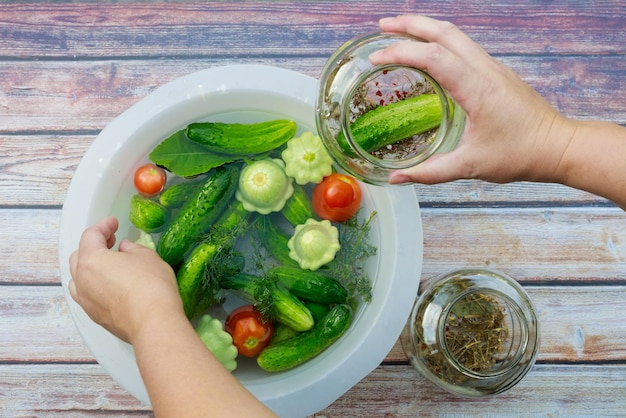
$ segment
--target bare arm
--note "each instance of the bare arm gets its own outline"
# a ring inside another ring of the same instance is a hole
[[[198,337],[184,314],[173,271],[155,252],[129,241],[121,241],[118,252],[112,250],[118,223],[115,218],[109,217],[89,228],[83,233],[78,250],[73,253],[70,259],[70,267],[73,279],[69,285],[71,295],[85,310],[90,317],[117,336],[133,345],[139,369],[147,389],[156,416],[170,417],[223,416],[275,416],[272,412],[247,391],[217,360]]]
[[[626,165],[622,162],[626,157],[626,128],[604,122],[587,122],[571,120],[563,116],[509,68],[491,57],[479,46],[453,24],[419,16],[400,16],[381,20],[380,27],[383,31],[406,33],[425,39],[426,43],[408,42],[399,43],[369,57],[374,64],[401,63],[426,70],[445,87],[467,113],[466,129],[459,145],[453,152],[437,155],[417,167],[392,173],[389,178],[391,183],[410,181],[429,184],[472,178],[501,183],[521,180],[560,183],[606,197],[626,209]]]
[[[197,336],[184,315],[171,315],[163,318],[155,318],[145,323],[131,341],[134,347],[140,371],[149,393],[153,408],[156,416],[170,417],[193,417],[274,416],[269,410],[249,393],[216,359]]]
[[[573,133],[568,147],[564,153],[560,165],[556,171],[558,176],[554,181],[602,196],[612,201],[626,211],[626,128],[611,123],[596,121],[573,122]]]

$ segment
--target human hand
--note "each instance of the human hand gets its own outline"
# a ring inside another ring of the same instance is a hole
[[[381,31],[410,34],[427,42],[400,42],[370,56],[370,61],[376,65],[395,63],[407,65],[424,70],[440,83],[467,113],[466,126],[460,142],[455,151],[435,155],[416,167],[392,172],[389,178],[390,183],[401,183],[409,181],[431,184],[461,179],[475,178],[500,183],[522,180],[539,181],[552,181],[558,179],[557,172],[561,158],[566,149],[573,130],[569,120],[564,117],[509,68],[493,58],[453,24],[421,16],[406,15],[381,20],[379,24]]]
[[[152,250],[127,240],[121,240],[118,252],[111,249],[115,243],[115,233],[118,227],[118,220],[113,217],[108,217],[86,229],[81,238],[78,249],[71,254],[69,262],[72,279],[69,283],[69,290],[72,297],[86,312],[90,318],[123,340],[131,343],[138,330],[148,321],[179,314],[185,316],[178,291],[173,270]]]

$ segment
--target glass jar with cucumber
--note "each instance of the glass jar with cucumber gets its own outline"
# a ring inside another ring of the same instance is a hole
[[[465,124],[465,113],[429,73],[403,65],[374,65],[369,62],[369,55],[394,43],[408,40],[423,42],[418,39],[396,34],[375,33],[355,38],[345,43],[330,57],[321,73],[316,112],[316,121],[318,132],[329,152],[342,169],[363,181],[372,184],[387,185],[389,171],[416,166],[437,152],[446,152],[456,148]]]

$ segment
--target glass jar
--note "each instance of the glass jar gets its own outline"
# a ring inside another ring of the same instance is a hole
[[[414,367],[425,377],[451,393],[469,396],[484,396],[504,392],[519,382],[533,366],[539,349],[539,329],[534,307],[526,292],[515,280],[500,272],[481,269],[466,269],[452,272],[439,278],[420,295],[415,304],[410,317],[401,335],[401,343],[405,353]]]
[[[316,111],[316,121],[318,132],[328,151],[342,169],[361,180],[371,184],[388,185],[388,175],[392,170],[412,167],[424,161],[436,152],[448,152],[455,148],[461,136],[465,123],[465,113],[439,84],[425,71],[402,65],[371,65],[369,55],[392,44],[403,41],[424,42],[420,39],[397,34],[383,33],[374,33],[345,42],[330,58],[321,72]],[[387,114],[379,113],[382,107],[387,107]]]

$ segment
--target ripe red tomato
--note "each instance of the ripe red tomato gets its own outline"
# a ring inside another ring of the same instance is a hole
[[[362,195],[361,189],[356,179],[348,175],[337,173],[332,173],[315,186],[313,192],[312,201],[313,209],[320,218],[338,222],[342,222],[347,220],[354,216],[360,207]]]
[[[166,182],[166,175],[165,170],[152,163],[144,164],[136,170],[134,176],[134,183],[135,187],[139,193],[147,197],[153,196],[161,192]]]
[[[274,330],[273,325],[270,321],[264,321],[260,313],[255,309],[253,305],[249,304],[235,309],[227,317],[225,323],[225,329],[233,338],[233,343],[237,348],[239,354],[248,357],[256,357],[269,343],[273,335]]]

